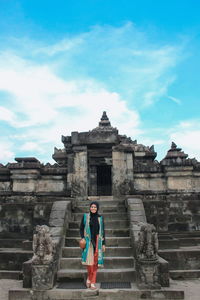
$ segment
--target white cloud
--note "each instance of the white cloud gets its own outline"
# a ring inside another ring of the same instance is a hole
[[[13,145],[11,143],[7,142],[1,141],[0,146],[0,162],[3,163],[7,163],[7,162],[12,160],[13,162],[14,156],[14,152],[12,151]]]
[[[171,100],[177,104],[181,105],[179,104],[181,104],[181,100],[175,97],[170,96],[166,97]]]
[[[14,118],[15,120],[15,114],[10,110],[4,107],[0,106],[0,120],[5,121],[11,124],[15,124]]]
[[[136,111],[128,109],[126,102],[122,100],[118,93],[109,92],[94,80],[75,80],[67,81],[55,75],[51,69],[46,66],[38,66],[28,61],[16,58],[12,56],[7,61],[7,66],[0,67],[0,89],[10,94],[12,101],[5,104],[11,109],[4,107],[0,107],[0,119],[5,121],[12,126],[20,129],[21,133],[12,136],[19,144],[18,149],[32,155],[34,151],[36,156],[47,151],[47,145],[50,147],[49,152],[52,151],[53,145],[59,145],[61,134],[70,134],[73,130],[81,131],[88,130],[96,127],[103,111],[106,110],[114,125],[119,127],[122,132],[128,132],[133,135],[139,133],[139,116]],[[9,61],[12,61],[13,65],[9,65]]]
[[[82,40],[79,38],[75,38],[67,39],[65,38],[58,43],[48,46],[38,47],[38,48],[33,50],[33,52],[35,55],[38,54],[44,54],[50,56],[52,56],[61,52],[69,51],[78,46],[82,43]]]
[[[21,150],[26,151],[36,151],[41,153],[45,152],[43,150],[37,143],[33,142],[28,142],[24,143],[21,147]]]
[[[175,128],[171,130],[170,139],[175,142],[178,146],[182,147],[183,151],[188,154],[190,158],[194,157],[200,161],[200,120],[187,120],[179,123]]]
[[[144,33],[138,31],[130,22],[124,26],[117,28],[107,26],[94,28],[89,32],[77,36],[59,41],[52,45],[39,45],[33,42],[19,47],[20,40],[16,51],[12,49],[0,53],[0,91],[4,91],[10,96],[0,108],[0,119],[7,123],[17,130],[9,136],[16,142],[14,151],[36,152],[36,156],[46,152],[51,153],[53,146],[59,146],[61,134],[68,135],[73,131],[86,131],[96,127],[103,111],[106,110],[113,126],[118,128],[121,134],[126,134],[136,139],[142,132],[140,125],[140,116],[137,108],[150,105],[159,100],[161,96],[166,95],[169,86],[175,78],[172,70],[179,60],[178,55],[181,50],[181,46],[161,46],[150,43]],[[154,144],[159,144],[161,140],[156,138]]]
[[[103,84],[108,89],[122,94],[125,99],[132,102],[138,106],[148,106],[159,100],[161,96],[166,96],[168,88],[175,80],[174,68],[183,58],[182,54],[184,41],[177,41],[177,44],[172,45],[166,44],[162,45],[151,40],[148,35],[136,28],[131,22],[127,22],[124,26],[119,27],[105,26],[95,26],[88,32],[77,35],[70,38],[64,38],[50,45],[49,44],[43,45],[36,43],[34,49],[34,41],[28,41],[26,48],[22,50],[27,52],[23,55],[41,63],[46,63],[53,68],[57,73],[68,79],[89,79],[94,78]]]
[[[142,138],[142,143],[145,145],[150,145],[148,146],[155,145],[153,146],[165,144],[166,141],[162,139],[148,138],[144,137],[146,138]]]

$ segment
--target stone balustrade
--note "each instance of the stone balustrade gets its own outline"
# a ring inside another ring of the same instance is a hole
[[[149,278],[149,284],[145,287],[154,288],[157,286],[158,289],[159,284],[164,287],[169,287],[169,269],[168,262],[159,256],[157,256],[153,263],[153,259],[140,259],[138,256],[138,245],[140,236],[141,228],[149,224],[147,224],[146,216],[142,200],[140,198],[128,197],[126,199],[126,206],[127,206],[130,225],[130,233],[133,250],[136,261],[136,267],[138,270],[138,274],[140,273],[141,269],[150,270],[152,276],[148,276],[153,278],[153,273],[156,269],[158,279],[158,283],[153,284]],[[141,282],[141,278],[138,279],[140,287]],[[148,278],[146,279],[148,282]],[[144,287],[144,285],[141,286]]]
[[[71,201],[57,201],[53,203],[49,220],[49,234],[51,238],[53,245],[54,250],[53,251],[53,256],[52,260],[48,263],[38,264],[34,264],[32,259],[28,261],[23,264],[23,287],[28,288],[32,287],[33,289],[38,290],[43,289],[41,290],[49,289],[53,288],[54,283],[56,274],[59,267],[59,261],[61,254],[61,250],[64,244],[65,239],[66,229],[68,228],[68,224],[71,219]],[[37,278],[43,278],[43,282],[39,280]]]

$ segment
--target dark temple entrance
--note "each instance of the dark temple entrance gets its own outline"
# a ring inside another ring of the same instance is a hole
[[[112,188],[111,171],[111,167],[110,165],[107,165],[103,166],[97,166],[97,194],[98,196],[103,195],[112,195]]]

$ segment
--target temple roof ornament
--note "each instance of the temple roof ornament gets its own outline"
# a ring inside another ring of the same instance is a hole
[[[172,141],[171,148],[168,150],[167,154],[163,160],[161,160],[161,164],[164,165],[169,165],[167,166],[174,165],[180,165],[191,164],[191,162],[188,158],[187,160],[188,154],[184,153],[184,151],[182,151],[182,148],[178,148],[176,144],[173,142]]]
[[[177,147],[177,146],[173,141],[171,145],[171,150],[174,149],[178,148]]]
[[[97,131],[111,131],[115,132],[119,133],[118,132],[117,128],[112,127],[109,119],[106,113],[106,111],[104,111],[102,115],[101,119],[99,123],[99,126],[93,129],[92,132]]]
[[[181,151],[182,149],[181,148],[177,148],[177,146],[173,141],[171,144],[171,149],[168,151]]]
[[[107,116],[106,111],[104,111],[102,117],[101,116],[101,121],[99,122],[99,126],[111,126],[111,124],[108,117]]]
[[[172,141],[171,148],[172,149],[169,149],[167,154],[165,158],[179,158],[177,157],[183,158],[187,158],[188,156],[188,154],[185,154],[182,150],[181,152],[182,148],[178,148],[176,144],[173,142]]]

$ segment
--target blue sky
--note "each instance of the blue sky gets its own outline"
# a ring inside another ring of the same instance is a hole
[[[32,0],[16,1],[0,0],[0,162],[5,164],[9,161],[13,161],[15,156],[34,156],[45,163],[51,160],[54,147],[62,148],[61,135],[70,135],[71,131],[86,131],[96,127],[103,111],[106,110],[113,126],[118,128],[121,134],[126,134],[141,143],[150,146],[154,144],[160,160],[164,157],[173,140],[191,157],[195,157],[200,161],[200,117],[199,113],[200,81],[199,77],[200,63],[200,20],[200,2],[193,0],[188,1],[180,0],[166,1],[148,0],[144,1],[124,0],[78,0],[74,1]]]

